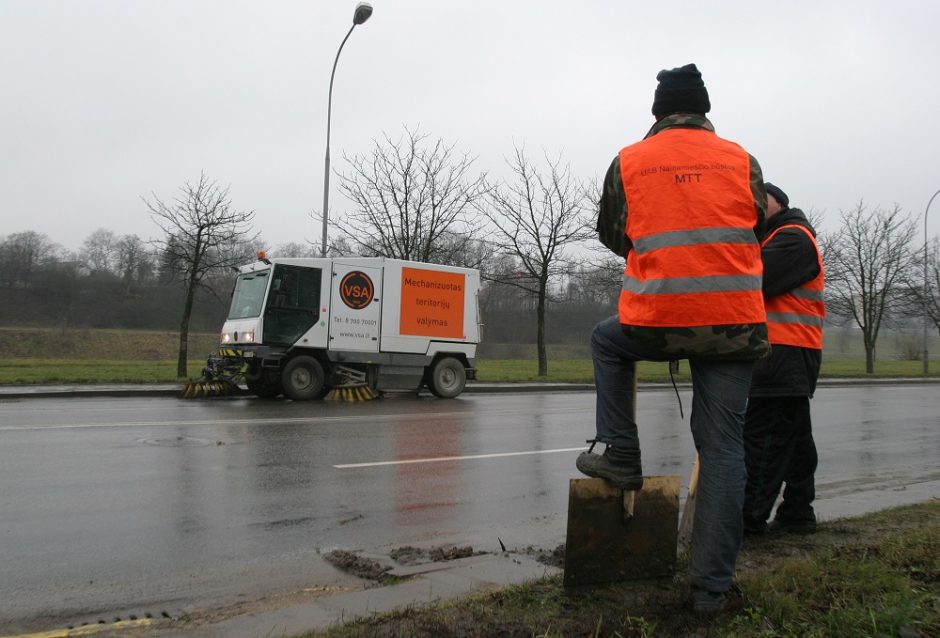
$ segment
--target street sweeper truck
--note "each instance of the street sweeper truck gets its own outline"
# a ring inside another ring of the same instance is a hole
[[[269,399],[282,394],[293,400],[311,400],[346,392],[346,397],[373,398],[377,392],[388,390],[420,391],[425,385],[434,395],[444,398],[457,397],[475,375],[474,363],[480,335],[478,304],[480,272],[472,269],[384,258],[341,257],[331,258],[270,258],[259,252],[259,260],[239,268],[227,320],[222,328],[219,351],[209,358],[201,380],[188,385],[183,395],[214,394],[214,388],[243,382],[252,393]]]

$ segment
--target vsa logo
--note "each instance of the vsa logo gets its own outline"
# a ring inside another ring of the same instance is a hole
[[[340,295],[343,302],[349,307],[353,309],[361,309],[366,307],[372,302],[374,295],[374,286],[372,281],[368,275],[360,271],[351,271],[344,276],[340,284]]]

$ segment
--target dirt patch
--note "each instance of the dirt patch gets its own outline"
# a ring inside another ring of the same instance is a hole
[[[436,562],[454,560],[468,557],[474,555],[473,547],[469,546],[463,547],[441,547],[432,549],[430,553],[431,561]]]
[[[526,547],[523,553],[533,558],[540,563],[554,567],[560,568],[564,568],[566,546],[563,542],[553,549],[548,550],[531,546]]]
[[[427,549],[418,548],[410,546],[405,546],[391,551],[389,555],[397,564],[404,566],[409,566],[435,562],[449,561],[472,556],[476,553],[471,546],[456,547],[452,546],[444,546]]]
[[[325,559],[335,567],[345,572],[361,578],[387,584],[392,578],[388,573],[394,567],[346,550],[334,550],[324,555]],[[388,556],[397,564],[403,566],[410,566],[449,561],[472,556],[476,553],[471,546],[456,547],[452,546],[443,546],[425,549],[409,546],[405,546],[392,550]]]
[[[361,578],[383,582],[388,578],[387,574],[392,568],[388,566],[381,565],[379,562],[359,556],[351,552],[343,550],[335,550],[324,555],[324,558],[335,567],[345,572]]]
[[[395,549],[390,552],[390,556],[398,565],[407,566],[422,564],[430,562],[427,550],[422,549],[409,546],[399,548]]]

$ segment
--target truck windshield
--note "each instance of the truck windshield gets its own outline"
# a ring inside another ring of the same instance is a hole
[[[264,270],[238,275],[228,316],[229,319],[237,319],[258,317],[261,313],[265,294],[269,280],[270,270]]]

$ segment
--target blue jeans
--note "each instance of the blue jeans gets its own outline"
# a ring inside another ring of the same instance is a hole
[[[703,360],[692,358],[690,364],[693,386],[691,431],[700,462],[689,573],[692,586],[722,593],[730,588],[743,535],[742,511],[747,477],[743,438],[743,430],[753,362]],[[640,445],[635,419],[633,387],[637,360],[667,361],[673,357],[659,350],[631,340],[623,333],[617,315],[597,323],[592,334],[591,344],[597,394],[596,421],[596,438],[600,441],[617,445],[633,447]]]

